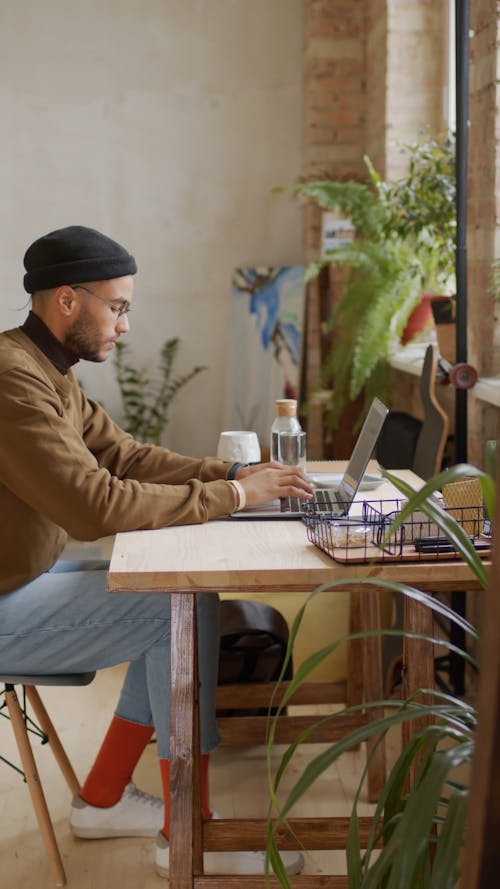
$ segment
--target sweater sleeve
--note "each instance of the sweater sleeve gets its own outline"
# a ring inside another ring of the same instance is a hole
[[[0,376],[0,480],[15,496],[78,539],[89,540],[121,531],[157,528],[173,524],[197,523],[232,512],[236,507],[236,495],[230,483],[224,480],[228,465],[217,461],[192,461],[159,448],[140,447],[111,421],[105,412],[86,400],[75,381],[65,381],[66,389],[61,393],[50,381],[34,371],[28,362],[4,371]]]
[[[139,481],[169,484],[184,484],[193,479],[198,479],[205,482],[228,478],[229,471],[232,464],[210,457],[200,459],[183,456],[162,447],[137,442],[130,434],[124,432],[95,401],[88,399],[81,391],[83,424],[83,437],[86,445],[101,466],[105,466],[112,474],[120,478],[132,478]]]

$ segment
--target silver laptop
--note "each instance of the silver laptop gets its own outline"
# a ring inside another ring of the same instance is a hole
[[[371,404],[344,474],[336,483],[329,474],[328,487],[315,489],[314,501],[306,501],[288,497],[267,502],[255,507],[248,507],[227,517],[233,519],[299,519],[312,510],[322,512],[335,517],[346,516],[361,483],[386,418],[389,409],[376,397]]]

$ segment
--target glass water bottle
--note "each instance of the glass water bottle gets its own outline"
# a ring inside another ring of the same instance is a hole
[[[283,455],[282,448],[280,445],[280,433],[286,434],[282,438],[290,436],[296,436],[302,432],[301,426],[297,418],[297,401],[294,399],[277,399],[275,403],[277,410],[277,415],[272,425],[271,430],[270,459],[279,462],[289,462]]]

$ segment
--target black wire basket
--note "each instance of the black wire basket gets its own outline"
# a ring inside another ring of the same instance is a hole
[[[385,499],[355,504],[362,507],[359,515],[341,517],[309,508],[304,518],[309,541],[335,560],[347,563],[390,560],[411,561],[423,560],[458,559],[463,557],[440,527],[420,509],[414,511],[394,530],[390,529],[408,502],[403,499]],[[465,532],[480,555],[486,557],[490,555],[492,542],[489,523],[483,504],[443,507],[443,511],[449,514]]]

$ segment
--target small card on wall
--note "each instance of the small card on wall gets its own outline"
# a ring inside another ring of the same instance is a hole
[[[336,249],[345,245],[353,240],[355,236],[355,229],[351,220],[339,211],[325,211],[322,215],[322,224],[321,255],[322,257]]]

